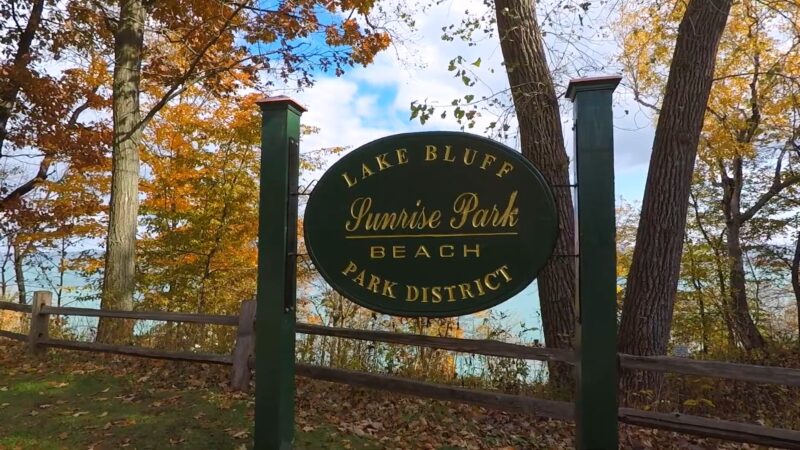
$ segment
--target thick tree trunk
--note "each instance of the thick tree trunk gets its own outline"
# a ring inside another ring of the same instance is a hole
[[[800,230],[798,233],[794,255],[791,266],[791,282],[793,289],[797,306],[798,322],[798,344],[800,344]]]
[[[565,188],[569,183],[569,159],[565,150],[557,98],[551,73],[548,66],[540,28],[535,17],[535,2],[531,0],[496,0],[497,26],[520,131],[523,154],[534,163],[550,184],[563,187],[554,189],[554,193],[559,224],[559,233],[554,252],[558,255],[571,255],[575,253],[574,240],[574,213],[570,190]],[[575,262],[573,257],[554,257],[537,277],[545,341],[547,346],[560,348],[571,347],[575,323],[574,299],[575,289]],[[556,388],[570,388],[572,377],[571,369],[563,365],[550,364],[550,379]]]
[[[708,99],[712,84],[718,47],[731,7],[732,0],[691,0],[680,23],[664,99],[657,124],[633,257],[628,279],[620,329],[620,352],[638,355],[666,355],[671,328],[675,296],[677,287],[689,196],[698,143]],[[654,388],[661,378],[657,375],[624,373],[623,386],[629,391]]]
[[[121,0],[119,24],[115,34],[115,64],[113,78],[113,112],[112,182],[101,309],[132,310],[135,285],[135,250],[138,208],[139,157],[138,148],[140,133],[139,87],[141,71],[145,11],[142,0]],[[98,325],[97,341],[107,343],[129,340],[132,336],[133,325],[131,321],[116,319],[101,319]]]
[[[24,270],[24,251],[18,243],[14,242],[13,246],[14,252],[13,263],[15,275],[15,280],[18,293],[18,299],[19,303],[24,304],[26,303],[26,286]]]

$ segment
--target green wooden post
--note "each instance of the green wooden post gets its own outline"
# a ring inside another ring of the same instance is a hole
[[[615,202],[614,191],[612,94],[621,79],[617,76],[572,80],[565,95],[574,103],[574,139],[577,192],[577,231],[578,249],[576,350],[580,356],[577,365],[577,391],[575,412],[577,429],[576,444],[577,449],[618,449],[618,400],[616,293]]]
[[[306,110],[291,98],[282,96],[265,99],[259,102],[262,113],[262,139],[261,156],[256,331],[255,450],[287,450],[292,448],[294,432],[295,317],[297,226],[297,197],[299,162],[299,130],[300,116]]]

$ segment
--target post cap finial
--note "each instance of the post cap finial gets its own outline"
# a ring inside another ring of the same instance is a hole
[[[266,97],[256,101],[262,110],[270,109],[274,109],[287,106],[297,110],[298,113],[302,113],[307,111],[307,108],[302,105],[298,102],[290,97],[283,95],[278,95],[280,96]]]
[[[607,76],[589,77],[573,79],[569,82],[565,96],[572,101],[574,101],[576,93],[582,91],[605,90],[609,90],[613,91],[621,81],[622,77],[618,75]]]

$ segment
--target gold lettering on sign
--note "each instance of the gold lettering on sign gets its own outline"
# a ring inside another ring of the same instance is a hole
[[[512,279],[510,275],[508,273],[508,268],[505,264],[498,269],[498,270],[503,276],[506,282],[510,282]]]
[[[445,148],[445,152],[443,158],[444,161],[449,162],[453,162],[455,161],[455,157],[456,156],[452,155],[451,156],[452,148],[450,145],[446,145]]]
[[[454,292],[456,288],[455,284],[450,286],[446,286],[445,289],[448,293],[448,302],[454,302],[455,300]]]
[[[378,293],[378,289],[380,284],[381,279],[380,278],[376,276],[371,274],[370,276],[370,280],[366,288],[371,291],[375,293]]]
[[[480,203],[478,194],[470,192],[460,194],[455,200],[453,204],[453,212],[457,215],[450,219],[449,224],[452,229],[461,229],[465,224],[469,223],[475,228],[485,228],[491,225],[495,227],[513,227],[517,224],[518,218],[518,209],[516,202],[518,191],[513,191],[510,195],[504,211],[501,213],[496,204],[489,208],[479,208]]]
[[[406,288],[406,301],[409,302],[413,302],[417,300],[419,296],[419,289],[415,286],[411,285],[407,285]]]
[[[451,258],[455,256],[454,250],[454,246],[452,245],[443,245],[439,247],[439,256],[443,258]]]
[[[362,269],[359,273],[353,280],[355,282],[361,286],[362,286],[363,288],[365,279],[366,271]]]
[[[351,178],[347,172],[343,172],[342,176],[347,184],[348,188],[350,188],[356,185],[357,181],[356,179]]]
[[[468,166],[473,164],[477,155],[477,151],[469,148],[465,148],[464,156],[463,158],[464,164]]]
[[[441,291],[441,287],[437,286],[432,288],[431,289],[432,303],[441,303],[442,299]]]
[[[425,161],[432,161],[437,159],[437,150],[436,146],[432,145],[426,145],[425,157]]]
[[[407,155],[407,149],[405,148],[401,148],[395,150],[397,158],[398,164],[399,165],[405,164],[408,162]]]
[[[351,220],[346,221],[344,228],[348,231],[362,230],[366,231],[409,230],[435,229],[441,224],[441,211],[437,210],[429,211],[419,199],[415,205],[416,209],[408,211],[404,208],[397,212],[372,212],[373,201],[371,197],[358,197],[351,203],[350,212]]]
[[[389,297],[393,299],[396,299],[393,289],[399,283],[393,282],[391,282],[387,280],[384,280],[383,288],[382,291],[382,295],[386,297]]]
[[[481,296],[485,295],[485,291],[483,288],[483,286],[480,279],[475,279],[477,280],[473,280],[473,284],[474,282],[478,291],[478,295]]]
[[[495,280],[497,277],[496,273],[493,272],[488,274],[484,277],[484,282],[485,286],[491,290],[495,290],[499,289],[500,285],[493,282],[490,283],[490,277],[493,277]]]
[[[370,259],[382,259],[386,256],[385,255],[384,247],[380,246],[370,246]]]
[[[462,283],[458,285],[461,295],[462,299],[470,298],[474,298],[474,295],[472,294],[470,284],[466,283]]]
[[[347,266],[342,272],[342,274],[346,276],[351,273],[355,273],[357,269],[357,265],[351,261],[350,260]]]
[[[471,257],[480,258],[480,244],[475,244],[464,244],[458,249],[462,252],[457,252],[456,245],[452,244],[444,244],[433,246],[423,244],[415,246],[416,250],[410,249],[405,245],[394,245],[387,247],[380,245],[369,245],[369,258],[373,260],[378,259],[407,259],[411,253],[415,259],[422,258],[434,259],[434,257],[443,258],[467,258]],[[430,247],[436,248],[435,252]]]
[[[362,165],[362,179],[364,179],[374,174],[374,173],[365,163],[363,164]]]
[[[481,163],[480,168],[484,170],[496,160],[496,157],[490,154],[486,153],[484,156],[483,162]]]
[[[506,174],[510,172],[514,167],[513,165],[507,162],[503,162],[503,163],[501,167],[496,174],[497,177],[501,177]]]
[[[387,155],[388,157],[388,153],[384,153],[375,157],[375,159],[378,165],[379,171],[382,171],[391,167],[393,166],[387,161],[386,160]]]
[[[474,247],[470,249],[467,244],[463,244],[463,256],[466,257],[471,253],[473,253],[476,257],[480,257],[480,244],[474,244]]]

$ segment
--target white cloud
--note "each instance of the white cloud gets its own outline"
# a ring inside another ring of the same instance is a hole
[[[303,116],[303,123],[321,128],[319,134],[305,138],[303,148],[307,150],[335,146],[358,146],[385,135],[418,130],[452,130],[461,128],[452,118],[450,102],[469,93],[478,98],[506,90],[508,83],[502,64],[502,54],[497,38],[483,39],[471,46],[457,39],[453,41],[441,41],[442,27],[460,23],[464,10],[475,12],[485,8],[482,1],[452,2],[436,5],[417,17],[417,32],[412,36],[406,36],[398,46],[380,54],[371,66],[354,68],[342,77],[324,76],[318,79],[316,85],[296,95],[310,110]],[[653,119],[636,104],[631,95],[621,86],[615,95],[614,115],[615,127],[615,157],[617,174],[626,178],[624,191],[628,197],[640,197],[637,181],[643,186],[652,145]],[[434,104],[449,110],[447,119],[440,119],[438,112],[422,127],[418,121],[409,121],[410,106],[413,101]],[[449,60],[461,55],[467,64],[480,78],[479,84],[468,90],[448,67]],[[610,59],[616,50],[613,43],[607,39],[582,44],[584,52],[590,46],[594,53]],[[566,144],[571,154],[571,112],[567,106],[562,112]],[[480,134],[495,117],[485,114],[478,118],[476,127],[467,131]],[[480,68],[468,65],[479,57],[481,61]],[[516,142],[506,142],[513,147]]]

